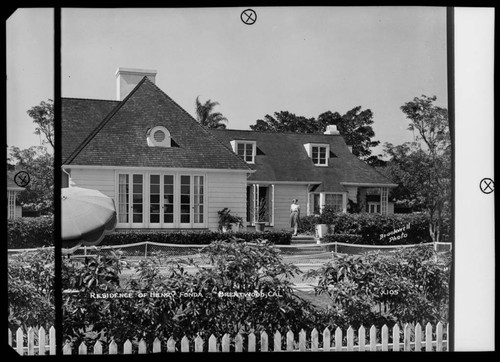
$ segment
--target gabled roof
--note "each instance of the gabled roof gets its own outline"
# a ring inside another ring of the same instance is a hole
[[[123,101],[106,101],[99,103],[100,101],[63,98],[62,132],[63,145],[63,164],[72,165],[183,168],[213,169],[250,170],[245,162],[224,145],[146,77],[145,76]],[[146,140],[147,131],[154,126],[163,126],[170,132],[174,148],[148,147]]]
[[[302,182],[321,183],[315,191],[338,192],[345,192],[344,183],[393,185],[392,181],[377,171],[371,166],[360,160],[350,152],[342,136],[338,135],[311,134],[301,133],[282,133],[260,132],[241,130],[221,130],[211,129],[212,133],[229,147],[232,140],[255,140],[257,148],[255,164],[251,166],[257,171],[251,175],[248,180],[261,181]],[[308,143],[328,144],[330,148],[330,155],[328,167],[315,166],[303,146]]]

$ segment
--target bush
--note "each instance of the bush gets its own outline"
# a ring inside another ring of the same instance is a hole
[[[54,250],[53,248],[34,251],[25,252],[9,260],[8,271],[8,293],[9,315],[8,322],[9,328],[14,329],[22,326],[26,331],[28,327],[43,326],[47,331],[53,325],[55,320],[54,307]]]
[[[337,320],[345,329],[349,326],[356,328],[373,324],[379,327],[384,324],[389,325],[420,322],[422,326],[427,323],[448,322],[450,268],[451,260],[450,253],[444,254],[439,259],[430,246],[421,246],[416,248],[404,249],[390,255],[384,255],[377,253],[368,253],[361,256],[357,255],[338,255],[335,259],[335,263],[329,262],[319,269],[308,272],[307,277],[318,277],[318,285],[315,289],[316,294],[330,296],[332,310],[337,316]],[[385,304],[388,309],[378,309],[373,307]]]
[[[171,264],[167,275],[160,272],[161,259],[146,259],[134,268],[135,275],[121,286],[116,281],[120,272],[119,253],[107,258],[112,264],[106,264],[103,258],[99,257],[86,266],[78,266],[64,262],[62,279],[64,287],[79,290],[78,294],[64,294],[64,338],[70,338],[77,347],[83,340],[89,345],[97,340],[108,341],[113,338],[119,345],[126,340],[137,341],[143,338],[150,345],[157,336],[164,344],[169,336],[178,340],[185,335],[192,338],[198,334],[207,339],[212,333],[220,338],[224,334],[246,333],[252,331],[257,334],[261,331],[273,332],[279,330],[285,334],[289,328],[296,330],[318,328],[318,313],[311,304],[294,295],[290,278],[299,274],[299,269],[291,264],[284,263],[277,249],[269,247],[268,243],[250,244],[234,241],[217,241],[204,248],[211,268],[194,265],[195,272],[186,272],[181,264]],[[91,293],[120,293],[133,292],[134,296],[130,298],[92,298]],[[248,293],[237,296],[233,293]],[[101,329],[107,332],[100,334]],[[138,297],[139,292],[145,293]]]
[[[53,235],[54,227],[53,216],[40,216],[42,217],[30,218],[17,218],[12,220],[8,220],[8,234],[7,247],[10,249],[14,249],[35,248],[54,245]]]
[[[217,240],[229,240],[233,238],[240,239],[244,241],[251,242],[264,239],[272,244],[281,245],[290,245],[292,234],[288,232],[274,231],[265,231],[264,233],[254,232],[235,232],[227,233],[208,231],[203,231],[199,232],[193,231],[178,231],[174,232],[152,231],[140,231],[128,230],[106,235],[101,244],[102,245],[119,245],[143,242],[147,241],[159,243],[176,244],[182,244],[207,245]]]
[[[429,217],[427,213],[395,214],[386,215],[363,213],[355,214],[341,213],[335,212],[332,208],[325,207],[322,215],[318,216],[310,216],[303,218],[304,222],[304,230],[314,232],[315,225],[320,223],[334,226],[334,235],[341,234],[361,235],[362,239],[358,243],[375,245],[414,244],[431,242],[432,241],[429,231]],[[443,218],[443,224],[441,241],[449,241],[450,222],[448,218]],[[336,241],[340,241],[338,237],[333,237]]]

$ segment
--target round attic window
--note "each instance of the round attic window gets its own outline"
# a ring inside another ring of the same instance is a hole
[[[147,135],[147,142],[148,146],[153,147],[171,147],[171,142],[170,133],[165,127],[161,126],[157,126],[148,130]]]
[[[166,137],[164,132],[162,130],[158,130],[154,133],[153,137],[155,141],[156,142],[160,142],[164,141]]]

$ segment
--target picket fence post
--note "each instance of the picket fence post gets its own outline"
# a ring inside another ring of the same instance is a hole
[[[327,326],[323,331],[322,336],[323,347],[319,349],[319,331],[315,328],[309,333],[303,329],[296,333],[289,329],[282,340],[282,333],[278,329],[273,336],[273,351],[362,351],[366,350],[375,351],[393,351],[443,351],[449,349],[449,325],[438,322],[435,326],[435,331],[432,324],[427,323],[424,329],[420,323],[406,323],[401,330],[397,322],[392,328],[392,343],[390,343],[390,329],[387,325],[383,325],[380,331],[373,325],[369,328],[369,340],[367,345],[365,327],[361,326],[357,331],[357,346],[355,346],[356,334],[354,329],[350,325],[345,333],[340,327],[336,327],[332,334]],[[257,345],[256,336],[254,332],[249,333],[246,338],[243,333],[237,333],[233,339],[229,333],[224,334],[220,340],[213,334],[206,340],[198,333],[193,340],[184,335],[180,340],[180,349],[176,347],[177,342],[171,335],[166,342],[166,352],[202,352],[206,350],[210,352],[230,352],[234,342],[234,352],[243,352],[246,344],[247,352],[269,352],[269,336],[266,331],[260,331],[260,344]],[[50,327],[48,335],[42,326],[38,330],[30,326],[25,334],[22,328],[18,328],[14,334],[9,328],[8,335],[8,344],[20,354],[35,355],[55,354],[55,327]],[[128,339],[122,345],[118,345],[113,338],[107,346],[107,353],[111,355],[122,354],[148,354],[148,347],[146,341],[142,338],[138,343],[138,350],[134,351],[132,340]],[[69,342],[64,343],[62,353],[66,355],[76,354],[85,355],[91,353],[97,355],[103,355],[103,344],[100,340],[93,345],[88,346],[83,342],[76,346]],[[152,345],[152,353],[161,353],[161,341],[157,336]],[[346,344],[343,343],[346,336]],[[403,335],[401,342],[401,331]]]

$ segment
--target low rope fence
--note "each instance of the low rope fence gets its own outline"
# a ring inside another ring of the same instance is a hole
[[[401,245],[375,245],[353,244],[338,242],[330,243],[308,243],[284,245],[271,245],[279,250],[284,262],[302,265],[320,265],[335,259],[336,255],[354,254],[358,255],[373,252],[388,254],[404,248],[432,247],[439,252],[451,251],[452,243],[428,243]],[[156,257],[167,262],[180,262],[187,263],[191,260],[196,263],[208,263],[203,249],[208,245],[182,244],[170,244],[145,241],[137,243],[107,246],[82,246],[73,250],[70,254],[63,253],[64,256],[73,259],[86,259],[101,255],[110,255],[119,251],[121,256],[131,261],[137,261],[152,257]],[[8,249],[9,259],[21,253],[45,249],[53,249],[53,246],[48,248],[26,249]]]

